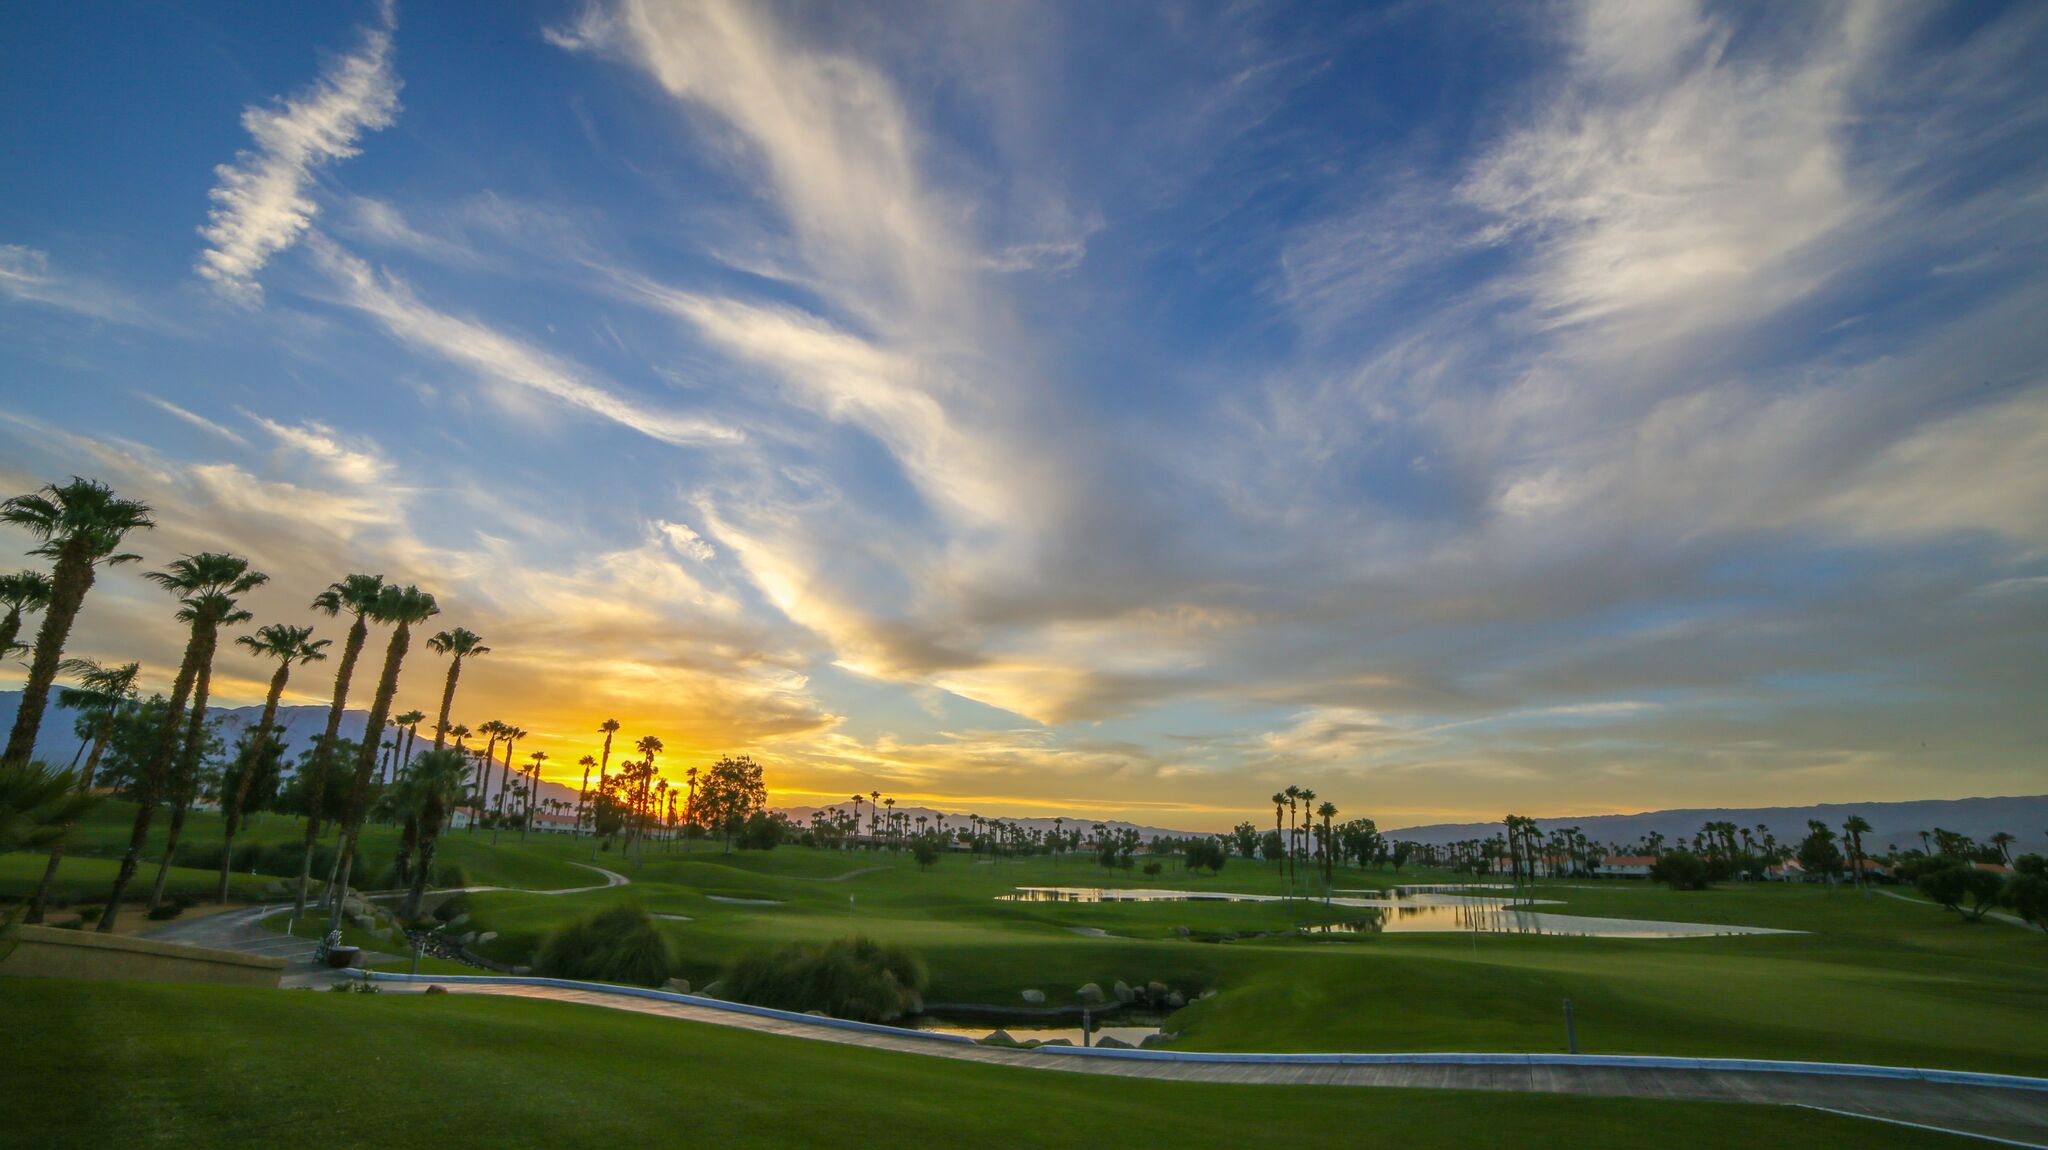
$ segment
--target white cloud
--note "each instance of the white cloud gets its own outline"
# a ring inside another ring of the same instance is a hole
[[[368,486],[381,483],[391,472],[391,464],[366,437],[344,437],[330,427],[315,420],[297,426],[284,425],[245,411],[243,415],[270,432],[280,443],[314,458],[334,477],[356,486]]]
[[[589,371],[480,323],[445,314],[419,301],[405,282],[379,272],[315,232],[308,245],[317,262],[343,291],[343,302],[377,319],[393,336],[412,347],[468,369],[487,381],[542,395],[668,443],[682,445],[735,441],[742,437],[736,430],[711,421],[652,409],[593,381]]]
[[[161,398],[145,392],[136,391],[137,397],[187,423],[241,446],[247,446],[247,440],[235,431]]]
[[[395,15],[391,0],[383,0],[378,26],[362,28],[362,42],[356,52],[333,59],[311,87],[270,107],[248,106],[241,119],[255,146],[238,153],[233,163],[217,166],[218,185],[209,193],[214,205],[199,233],[209,242],[194,269],[226,297],[247,306],[260,302],[263,292],[256,278],[271,257],[292,245],[308,229],[319,208],[308,192],[314,171],[324,163],[357,155],[356,141],[362,134],[389,126],[397,117],[400,82],[391,64]]]
[[[52,269],[46,252],[23,245],[0,244],[0,296],[15,302],[41,305],[96,319],[149,327],[165,327],[126,294],[99,283],[58,273]]]

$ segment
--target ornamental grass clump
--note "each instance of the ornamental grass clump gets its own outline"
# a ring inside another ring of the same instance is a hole
[[[537,974],[552,977],[658,987],[672,974],[675,964],[667,944],[648,916],[634,906],[609,909],[561,929],[546,940],[535,959],[534,968]]]
[[[857,936],[817,945],[797,943],[743,955],[728,967],[722,980],[723,996],[730,1000],[791,1011],[820,1011],[835,1017],[861,1021],[884,1022],[922,1011],[927,972],[922,960],[902,948]]]

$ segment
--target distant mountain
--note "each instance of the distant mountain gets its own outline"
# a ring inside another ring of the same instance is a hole
[[[1136,830],[1144,842],[1163,837],[1187,837],[1207,833],[1140,825],[1117,820],[1099,820],[1084,814],[1064,816],[1067,830],[1078,829],[1089,832],[1098,820],[1107,828]],[[910,818],[914,829],[916,819],[921,816],[933,821],[943,813],[949,827],[966,827],[970,825],[968,813],[944,812],[929,807],[897,806],[896,810]],[[823,807],[815,806],[780,807],[776,809],[801,825],[808,825],[813,813],[819,810],[851,811],[851,803],[842,803]],[[1034,830],[1051,831],[1055,829],[1054,819],[1050,817],[1038,818],[1002,818],[1001,821]],[[860,814],[864,827],[869,813],[869,804],[863,801]]]
[[[1868,849],[1921,846],[1920,832],[1939,827],[1983,841],[2000,830],[2016,835],[2015,853],[2048,851],[2048,795],[1897,802],[1842,803],[1795,807],[1678,809],[1629,814],[1537,819],[1540,829],[1575,827],[1597,842],[1629,843],[1655,832],[1670,838],[1695,835],[1706,822],[1731,822],[1748,829],[1763,825],[1781,842],[1795,842],[1806,835],[1808,819],[1818,819],[1837,830],[1850,815],[1861,815],[1874,829],[1864,838]],[[1500,822],[1417,826],[1388,832],[1389,836],[1418,843],[1437,844],[1490,837],[1501,832]]]

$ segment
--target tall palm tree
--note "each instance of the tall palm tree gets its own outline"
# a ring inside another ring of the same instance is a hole
[[[439,710],[433,750],[442,750],[451,709],[463,661],[467,658],[486,654],[492,649],[482,643],[481,636],[459,627],[437,633],[427,640],[428,648],[438,654],[447,654],[451,656]]]
[[[400,919],[411,920],[419,917],[424,893],[429,882],[439,837],[447,814],[466,803],[469,767],[463,755],[452,750],[440,749],[424,753],[395,786],[394,802],[418,827],[418,864],[413,868],[409,892],[401,910]]]
[[[544,750],[538,750],[531,753],[532,766],[529,773],[532,781],[528,794],[526,817],[521,828],[521,840],[525,839],[534,817],[534,800],[538,793],[541,767],[549,756]]]
[[[576,806],[576,819],[573,834],[580,834],[582,826],[584,811],[588,801],[590,770],[597,765],[597,759],[593,756],[586,754],[579,759],[578,764],[584,768]]]
[[[1314,813],[1322,819],[1323,828],[1322,843],[1323,865],[1326,887],[1334,881],[1334,841],[1332,837],[1332,820],[1339,811],[1332,802],[1325,800]]]
[[[59,689],[59,705],[78,713],[85,732],[89,730],[90,752],[77,782],[80,793],[88,793],[120,709],[135,697],[140,668],[136,662],[109,668],[89,659],[67,659],[61,669],[78,677],[79,687]],[[24,920],[32,924],[43,922],[48,899],[65,851],[68,826],[53,840],[47,865]]]
[[[643,810],[636,824],[636,833],[634,839],[636,847],[635,862],[644,857],[644,843],[646,812],[645,807],[653,780],[656,774],[655,761],[656,755],[665,749],[661,739],[653,735],[646,735],[637,740],[635,748],[641,752],[646,770],[640,786],[640,796]]]
[[[311,864],[325,810],[324,805],[341,722],[350,689],[353,672],[367,638],[370,619],[386,586],[381,575],[350,574],[314,597],[312,608],[333,618],[346,611],[353,619],[345,636],[324,731],[315,746],[308,782],[308,811],[299,878],[295,888],[293,921],[303,914],[309,885]]]
[[[374,609],[376,620],[394,627],[358,754],[354,777],[344,814],[338,882],[331,885],[329,931],[338,930],[361,824],[367,811],[369,779],[375,767],[376,745],[389,716],[402,665],[410,646],[412,628],[440,612],[433,596],[410,584],[402,588],[388,585],[380,595]]]
[[[487,738],[487,744],[477,765],[477,786],[472,795],[476,804],[469,828],[472,834],[483,818],[490,803],[490,775],[496,765],[495,755],[497,743],[508,728],[502,721],[492,719],[481,724],[475,733]]]
[[[13,725],[0,763],[25,763],[31,758],[50,690],[58,672],[64,645],[83,601],[95,580],[97,566],[137,561],[141,557],[117,551],[127,532],[154,527],[146,504],[117,497],[111,489],[95,481],[74,477],[68,484],[48,485],[36,492],[13,497],[0,504],[0,522],[20,528],[42,541],[29,553],[52,559],[51,588]]]
[[[242,810],[250,785],[262,765],[274,726],[277,709],[293,666],[324,660],[331,640],[312,640],[313,628],[273,623],[258,629],[255,635],[238,636],[236,642],[257,657],[277,660],[258,724],[245,749],[243,763],[224,814],[224,839],[216,896],[218,902],[226,902],[234,840],[239,829]]]
[[[14,652],[24,613],[41,610],[49,604],[52,592],[52,583],[49,576],[40,571],[25,570],[0,577],[0,606],[6,607],[6,614],[0,618],[0,658]]]
[[[395,727],[404,728],[405,736],[404,748],[399,757],[399,772],[401,773],[409,767],[418,733],[417,727],[425,718],[424,712],[415,709],[396,715],[392,721]]]
[[[683,832],[686,851],[694,850],[694,835],[697,824],[697,813],[696,794],[699,772],[697,767],[690,767],[685,772],[688,789],[688,795],[684,810],[685,823]]]
[[[202,553],[177,560],[145,576],[181,600],[177,618],[189,626],[188,641],[157,741],[145,768],[130,840],[97,930],[111,934],[128,884],[133,879],[158,802],[161,798],[176,754],[181,781],[196,773],[200,744],[204,736],[205,692],[220,627],[247,621],[251,615],[237,606],[239,597],[267,583],[268,576],[250,569],[247,559],[223,553]],[[166,850],[165,867],[174,848],[185,802],[174,802],[174,829]],[[178,755],[178,727],[188,699],[192,704],[183,753]],[[158,891],[167,872],[160,872]]]
[[[499,735],[504,744],[505,753],[500,776],[500,787],[496,802],[496,817],[493,828],[493,842],[497,842],[498,825],[503,821],[505,804],[513,773],[513,752],[517,741],[529,733],[513,724],[501,724]]]
[[[199,667],[193,690],[182,747],[169,780],[168,794],[171,812],[164,849],[146,908],[153,911],[162,903],[167,886],[168,873],[181,839],[185,821],[198,790],[201,762],[208,740],[208,712],[212,658],[211,644],[209,654]],[[235,626],[254,618],[250,612],[237,608],[223,615],[217,626]],[[192,609],[188,607],[179,617],[183,621]]]
[[[2008,832],[2000,831],[1989,836],[1989,842],[1999,853],[2002,861],[2007,865],[2011,865],[2011,845],[2017,841],[2015,836]]]

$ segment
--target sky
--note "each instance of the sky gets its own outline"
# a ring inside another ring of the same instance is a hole
[[[247,602],[260,621],[310,622],[309,598],[348,571],[419,584],[494,649],[465,668],[454,720],[516,722],[571,784],[605,717],[664,740],[669,770],[744,751],[765,762],[776,803],[815,804],[858,792],[997,817],[1077,812],[1204,830],[1263,815],[1289,782],[1383,825],[1678,807],[2036,794],[2048,784],[2048,7],[2036,4],[806,4],[574,1],[467,5],[32,5],[12,11],[0,71],[0,480],[11,493],[79,473],[153,505],[161,526],[134,541],[152,565],[198,550],[236,550],[274,578]],[[120,567],[88,599],[70,653],[141,662],[163,686],[183,642],[164,594]],[[215,698],[260,702],[268,667],[226,650]],[[433,712],[444,663],[416,647],[398,701]],[[323,703],[332,684],[317,668],[297,675],[287,701]]]

